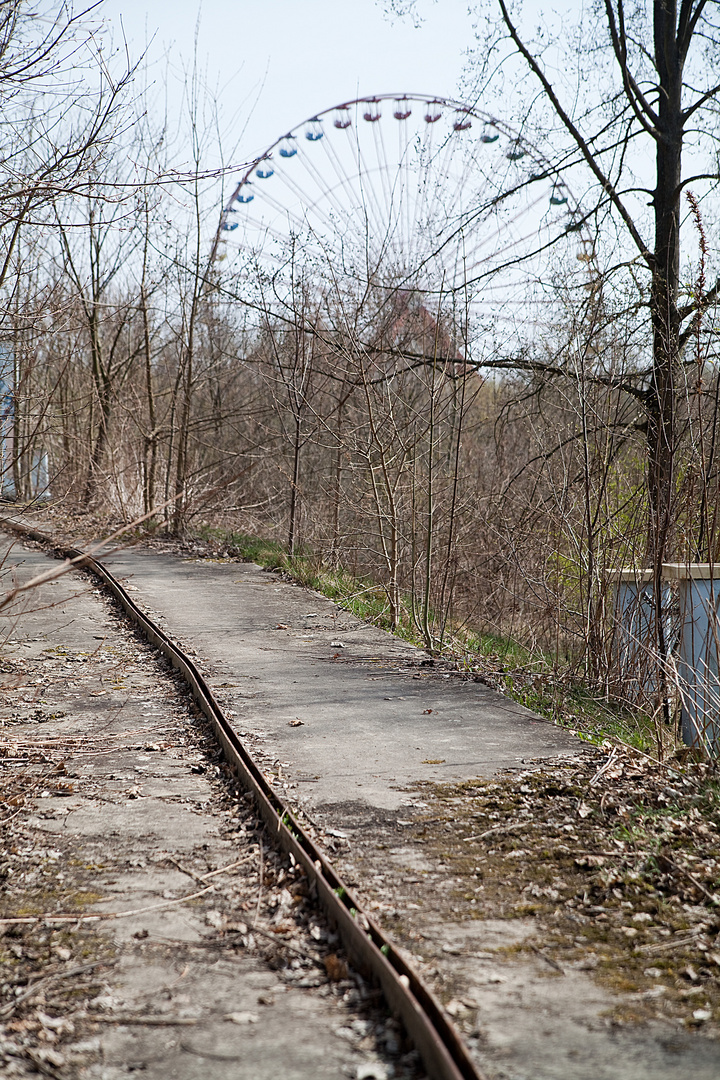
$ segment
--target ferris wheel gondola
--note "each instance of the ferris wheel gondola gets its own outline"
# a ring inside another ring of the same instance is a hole
[[[298,152],[297,147],[294,141],[297,137],[295,134],[287,134],[280,140],[280,144],[278,150],[280,157],[285,158],[290,158],[296,156]]]
[[[376,98],[371,98],[366,103],[367,107],[363,114],[363,119],[369,123],[376,123],[381,119],[382,115],[379,105],[379,100]]]
[[[442,116],[441,102],[435,99],[427,103],[427,110],[424,115],[424,119],[427,124],[433,124],[441,120]]]

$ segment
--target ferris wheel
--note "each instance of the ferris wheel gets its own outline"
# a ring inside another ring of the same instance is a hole
[[[267,317],[287,318],[297,312],[298,281],[305,297],[310,295],[347,312],[362,304],[375,313],[402,294],[427,310],[462,313],[464,348],[478,364],[489,348],[522,347],[557,319],[560,291],[586,286],[591,248],[580,209],[565,182],[533,146],[503,121],[461,103],[429,95],[399,94],[356,99],[318,113],[275,140],[241,176],[223,210],[212,253],[224,262],[236,296]]]

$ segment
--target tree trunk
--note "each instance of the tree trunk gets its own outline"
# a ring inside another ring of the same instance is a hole
[[[658,122],[659,135],[656,153],[656,188],[654,193],[655,241],[650,305],[653,337],[653,362],[651,383],[647,393],[647,438],[649,507],[648,556],[653,572],[653,588],[655,635],[660,677],[659,691],[665,719],[670,720],[666,679],[667,644],[664,631],[662,566],[672,548],[675,430],[675,391],[680,349],[680,318],[678,304],[680,277],[680,194],[683,132],[682,103],[682,61],[677,42],[677,12],[674,0],[656,0],[654,7],[654,35],[655,61],[659,77]]]
[[[295,555],[297,532],[298,484],[299,480],[300,455],[302,439],[302,424],[299,410],[295,416],[295,428],[293,450],[293,469],[290,494],[288,538],[288,554],[291,559]]]

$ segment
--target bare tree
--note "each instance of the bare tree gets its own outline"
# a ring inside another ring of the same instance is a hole
[[[134,71],[124,62],[102,52],[92,7],[75,12],[69,4],[45,3],[34,9],[22,0],[5,0],[0,7],[0,218],[0,339],[15,359],[14,390],[18,403],[30,385],[39,386],[33,368],[42,349],[42,337],[48,334],[47,282],[54,276],[47,273],[48,237],[53,232],[53,207],[90,199],[95,207],[108,198],[108,189],[95,187],[105,159],[129,119],[125,111],[126,92]],[[28,456],[36,453],[21,430],[28,422],[17,412],[15,423],[15,454]],[[16,489],[27,490],[28,461],[15,461]],[[48,410],[48,399],[32,406],[38,424]],[[15,258],[22,241],[23,255]]]

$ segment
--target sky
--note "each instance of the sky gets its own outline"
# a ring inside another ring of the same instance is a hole
[[[181,105],[183,73],[192,64],[196,27],[198,31],[198,59],[223,111],[224,139],[244,161],[254,158],[283,133],[314,113],[355,97],[397,91],[456,97],[468,49],[474,42],[473,19],[464,0],[422,0],[420,26],[410,18],[390,18],[375,0],[205,0],[175,0],[163,5],[133,0],[104,0],[99,12],[117,44],[124,35],[135,60],[147,49],[150,76],[158,89],[167,81],[171,113]]]

